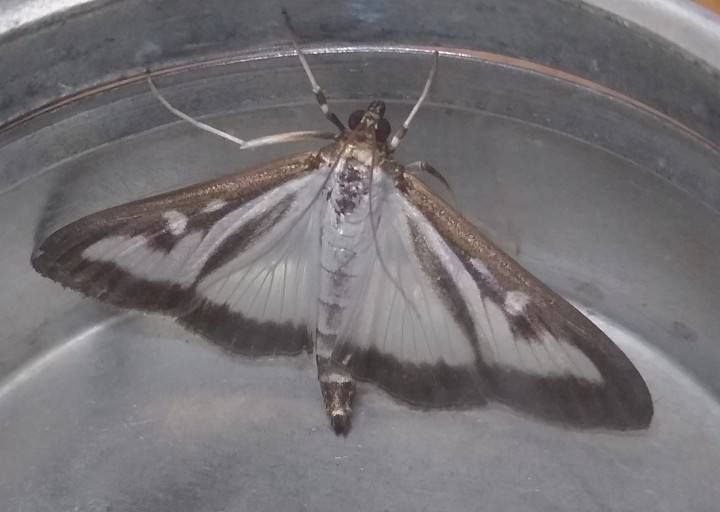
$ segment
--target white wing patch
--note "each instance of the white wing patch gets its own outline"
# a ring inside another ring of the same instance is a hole
[[[454,252],[450,249],[432,225],[407,200],[398,196],[407,215],[415,222],[434,250],[441,255],[441,260],[454,280],[468,306],[474,322],[483,360],[488,364],[520,370],[531,375],[550,377],[575,376],[593,382],[603,382],[601,374],[589,358],[578,349],[562,339],[556,339],[548,333],[540,340],[529,340],[516,336],[512,332],[507,318],[497,305],[482,295],[477,285]],[[520,315],[529,302],[529,296],[522,291],[508,291],[504,306],[511,315]],[[498,281],[481,262],[475,261],[475,269],[481,268],[485,279],[496,289],[500,289]]]
[[[226,214],[206,230],[188,230],[188,219],[183,213],[172,211],[163,214],[168,232],[180,237],[168,252],[154,247],[145,236],[109,236],[84,249],[83,257],[92,261],[111,262],[136,278],[154,282],[167,282],[186,287],[195,286],[198,294],[211,302],[260,321],[291,322],[295,325],[315,322],[312,316],[318,302],[308,299],[317,296],[316,287],[319,257],[319,231],[318,211],[322,201],[315,201],[330,170],[322,168],[312,174],[288,182]],[[204,267],[219,250],[227,250],[226,244],[232,244],[232,237],[282,203],[293,199],[280,218],[256,237],[250,245],[210,271]],[[203,210],[217,211],[227,204],[223,201],[212,201]]]
[[[300,182],[285,194],[273,197],[274,191],[267,194],[246,215],[251,219],[268,210],[290,193],[296,194],[293,203],[282,218],[270,228],[265,230],[252,245],[201,279],[197,287],[197,292],[213,303],[227,306],[230,311],[237,312],[261,322],[290,323],[294,325],[306,325],[311,332],[316,324],[317,310],[317,286],[319,271],[319,253],[320,213],[324,202],[316,200],[330,170],[328,166]]]
[[[602,383],[603,379],[599,371],[588,357],[577,348],[564,340],[555,338],[546,331],[540,340],[527,340],[521,337],[515,337],[511,331],[510,326],[504,313],[498,306],[488,299],[482,299],[483,308],[491,334],[483,341],[483,357],[487,364],[502,367],[509,367],[536,376],[555,377],[572,376],[581,378],[594,383]]]
[[[136,278],[156,282],[171,282],[186,287],[190,286],[196,277],[199,270],[194,273],[188,270],[188,261],[203,241],[202,232],[196,231],[186,235],[167,253],[149,248],[149,242],[145,236],[139,235],[131,237],[116,235],[102,239],[86,248],[82,253],[83,258],[93,261],[112,262]]]
[[[463,337],[461,328],[444,310],[442,302],[432,289],[431,283],[425,278],[412,250],[411,234],[404,220],[406,216],[399,210],[397,201],[386,201],[377,206],[383,220],[376,233],[376,245],[381,255],[379,259],[376,249],[372,247],[367,254],[370,261],[365,267],[367,279],[363,295],[351,303],[345,322],[338,333],[338,350],[342,351],[344,343],[351,344],[353,349],[368,350],[373,348],[404,363],[436,365],[441,362],[452,364],[463,364],[473,360],[473,350]],[[398,194],[393,189],[387,197],[394,197]]]
[[[180,236],[185,232],[187,225],[188,220],[187,216],[175,210],[171,210],[163,213],[163,217],[167,223],[167,228],[173,236]]]
[[[477,284],[456,255],[427,219],[398,192],[392,192],[382,207],[383,223],[378,227],[376,238],[379,255],[373,253],[375,260],[370,271],[365,299],[359,302],[340,338],[362,350],[374,348],[405,363],[421,364],[474,365],[478,357],[485,365],[516,370],[538,377],[577,377],[592,382],[602,382],[601,374],[587,355],[565,340],[554,338],[548,333],[540,339],[528,340],[513,334],[507,315],[521,316],[531,299],[527,294],[517,290],[506,292],[503,309],[482,294]],[[467,325],[461,325],[462,319],[439,294],[450,292],[439,281],[442,276],[427,276],[415,249],[410,223],[419,232],[450,279],[458,296],[448,299],[465,305],[470,318],[464,320]],[[497,280],[481,261],[474,260],[469,263],[480,273],[488,286],[502,292]]]
[[[474,360],[473,348],[466,340],[459,325],[444,311],[444,306],[423,277],[419,266],[409,263],[412,257],[405,244],[392,243],[389,230],[381,230],[377,238],[382,248],[383,260],[376,258],[370,271],[365,299],[355,306],[361,310],[350,317],[355,320],[339,338],[352,339],[352,343],[365,350],[375,347],[382,353],[392,356],[400,361],[415,364],[436,364],[443,362],[450,364],[465,364]]]
[[[216,198],[210,201],[202,210],[203,213],[212,213],[221,209],[228,203],[224,200]]]
[[[526,293],[519,291],[511,291],[506,294],[504,305],[506,311],[510,314],[514,316],[522,315],[531,298]]]
[[[316,325],[317,287],[319,271],[319,244],[321,201],[313,201],[323,182],[319,180],[308,184],[304,190],[300,191],[294,207],[271,229],[266,231],[258,241],[246,250],[202,279],[198,285],[198,292],[214,303],[225,305],[232,311],[241,312],[244,316],[263,321],[281,322],[289,321],[295,325]]]

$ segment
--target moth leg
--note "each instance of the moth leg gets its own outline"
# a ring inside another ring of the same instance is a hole
[[[387,152],[392,153],[397,147],[407,131],[410,123],[425,100],[433,83],[436,74],[439,56],[437,49],[434,53],[434,61],[427,79],[422,93],[408,116],[402,125],[394,135],[388,147]]]
[[[330,111],[324,92],[317,82],[308,64],[304,54],[300,48],[287,11],[283,8],[282,13],[284,17],[292,44],[295,49],[312,87],[313,92],[320,107],[325,117],[335,125],[341,132],[345,132],[345,127],[336,114]]]
[[[346,436],[350,429],[353,402],[356,391],[356,383],[347,371],[342,370],[331,364],[328,357],[317,354],[316,359],[318,370],[318,376],[327,413],[332,427],[336,435]]]
[[[405,171],[415,174],[425,173],[430,175],[437,179],[449,190],[452,190],[448,182],[444,176],[436,169],[425,161],[418,161],[409,164],[405,167]]]
[[[457,207],[457,201],[454,193],[449,183],[443,174],[425,161],[417,161],[403,167],[403,172],[417,176],[438,195],[452,206]],[[423,175],[431,176],[433,180],[427,180]]]

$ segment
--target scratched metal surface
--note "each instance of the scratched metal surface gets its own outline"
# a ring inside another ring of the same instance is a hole
[[[630,434],[575,431],[549,426],[498,407],[462,412],[420,412],[401,406],[370,387],[361,389],[351,435],[338,439],[328,427],[311,358],[252,361],[226,357],[166,319],[106,309],[35,275],[28,262],[34,244],[56,228],[97,209],[219,175],[307,147],[292,145],[241,152],[228,143],[173,120],[139,83],[121,85],[0,131],[0,502],[10,511],[461,510],[714,511],[720,495],[714,476],[720,464],[720,325],[716,311],[720,298],[720,185],[715,76],[643,33],[596,12],[558,1],[542,12],[520,2],[483,2],[483,35],[473,32],[474,15],[453,18],[453,12],[437,12],[438,23],[413,32],[403,24],[391,38],[367,27],[397,17],[396,8],[358,1],[323,11],[308,5],[296,24],[318,42],[309,61],[342,118],[375,96],[387,99],[390,122],[398,125],[422,87],[431,56],[415,44],[443,46],[437,84],[402,145],[398,158],[430,161],[449,178],[459,208],[532,271],[589,313],[630,356],[646,379],[655,400],[656,415],[649,431]],[[193,5],[153,3],[153,10],[128,2],[89,3],[66,20],[76,39],[78,26],[113,41],[95,51],[128,55],[126,61],[106,63],[46,45],[56,67],[30,87],[17,67],[2,81],[4,121],[65,95],[145,68],[217,58],[221,50],[251,48],[230,63],[217,63],[159,78],[158,85],[176,106],[243,137],[301,129],[328,128],[313,99],[297,59],[272,46],[282,39],[275,19],[240,36],[217,10],[198,6],[196,33],[190,30]],[[0,58],[5,64],[24,43],[28,49],[64,32],[62,26],[50,22],[34,32],[23,26],[0,41]],[[642,55],[649,67],[674,64],[664,83],[639,83],[622,70]],[[502,50],[594,80],[582,85],[551,70],[529,70],[527,65],[467,50]],[[607,38],[629,42],[624,60],[606,69],[593,38],[604,30]],[[103,24],[129,15],[136,8],[136,25],[102,32]],[[514,33],[502,34],[512,10],[525,8]],[[548,46],[531,53],[533,35],[521,32],[526,22]],[[639,104],[597,88],[597,81],[635,97]],[[574,45],[550,45],[556,35],[576,34]],[[455,36],[442,28],[453,20],[459,27]]]

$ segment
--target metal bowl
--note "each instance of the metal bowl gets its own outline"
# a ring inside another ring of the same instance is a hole
[[[460,209],[526,267],[589,314],[635,362],[654,395],[656,415],[648,431],[631,433],[571,430],[546,425],[499,406],[473,411],[423,412],[403,407],[373,388],[362,389],[351,435],[338,439],[327,426],[312,359],[305,357],[255,361],[227,357],[166,319],[105,308],[36,275],[28,262],[34,246],[53,230],[98,209],[217,176],[309,147],[301,143],[246,151],[174,119],[150,93],[142,75],[147,67],[159,72],[155,82],[168,99],[185,112],[243,138],[302,129],[330,129],[314,101],[302,68],[287,43],[279,7],[261,2],[125,2],[56,2],[51,13],[43,2],[8,2],[0,30],[0,227],[0,502],[6,510],[38,511],[425,510],[714,510],[720,497],[715,475],[720,463],[720,324],[716,310],[720,300],[720,66],[698,41],[719,41],[719,21],[682,2],[663,2],[647,8],[647,27],[628,22],[641,2],[626,2],[620,16],[587,4],[558,1],[408,2],[293,3],[287,6],[312,67],[341,118],[375,98],[387,100],[389,121],[398,126],[420,93],[435,49],[441,50],[438,80],[398,152],[402,161],[428,160],[448,178]],[[692,39],[673,32],[682,22],[694,29]],[[612,9],[616,2],[595,2]]]

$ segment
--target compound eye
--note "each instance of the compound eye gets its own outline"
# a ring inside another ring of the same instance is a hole
[[[375,133],[375,137],[377,142],[385,142],[389,136],[391,131],[391,127],[389,122],[385,119],[381,118],[378,123]]]
[[[360,123],[365,113],[365,110],[357,110],[350,114],[348,121],[348,125],[351,130],[355,130]]]

